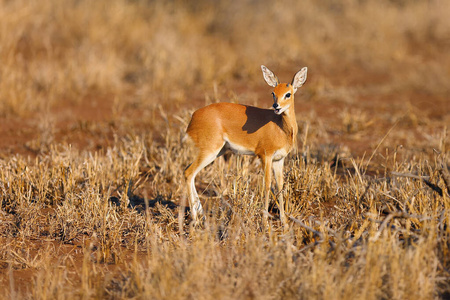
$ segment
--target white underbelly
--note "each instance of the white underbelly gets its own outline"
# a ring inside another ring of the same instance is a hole
[[[287,156],[288,152],[285,148],[281,148],[283,149],[280,149],[276,151],[275,152],[272,158],[273,161],[278,161],[282,159]]]
[[[254,151],[251,150],[241,145],[230,142],[228,139],[224,139],[226,140],[226,147],[236,154],[247,155],[255,155]]]

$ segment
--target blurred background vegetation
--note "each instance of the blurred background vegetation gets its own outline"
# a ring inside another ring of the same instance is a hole
[[[24,0],[10,1],[2,0],[0,6],[0,116],[25,114],[31,111],[41,110],[62,101],[76,101],[88,94],[120,95],[124,98],[152,102],[170,99],[184,100],[193,90],[211,89],[212,85],[236,81],[245,84],[261,83],[259,65],[265,64],[282,74],[291,74],[306,64],[314,81],[308,88],[310,96],[321,93],[328,82],[347,85],[381,87],[384,93],[408,91],[449,95],[450,69],[450,21],[448,17],[449,1],[328,0],[284,1],[217,1],[209,0],[193,1],[59,0],[31,1]]]

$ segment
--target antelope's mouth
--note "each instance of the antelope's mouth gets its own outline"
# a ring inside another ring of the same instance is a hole
[[[284,106],[280,106],[278,105],[277,107],[273,107],[275,114],[280,115],[282,114],[289,109],[290,105]]]
[[[282,113],[282,107],[276,103],[272,106],[272,107],[276,115],[277,113],[278,115]]]

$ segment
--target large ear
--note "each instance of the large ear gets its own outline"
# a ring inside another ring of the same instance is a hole
[[[304,67],[298,72],[294,75],[292,82],[292,84],[294,88],[294,92],[296,92],[297,89],[303,85],[307,78],[307,67]]]
[[[280,83],[276,75],[266,67],[263,65],[261,65],[261,67],[263,74],[265,80],[269,86],[275,87]]]

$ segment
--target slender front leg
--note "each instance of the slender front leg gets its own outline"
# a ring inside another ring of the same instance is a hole
[[[280,159],[282,160],[274,161],[273,164],[273,169],[277,186],[278,194],[278,199],[280,215],[280,218],[282,222],[286,227],[287,221],[285,214],[285,208],[283,196],[283,191],[284,179],[283,172],[284,162],[284,158]]]
[[[264,169],[264,191],[265,199],[264,208],[267,213],[268,211],[269,203],[269,199],[272,175],[272,158],[267,156],[262,158]],[[266,214],[264,214],[265,218],[267,218]]]

